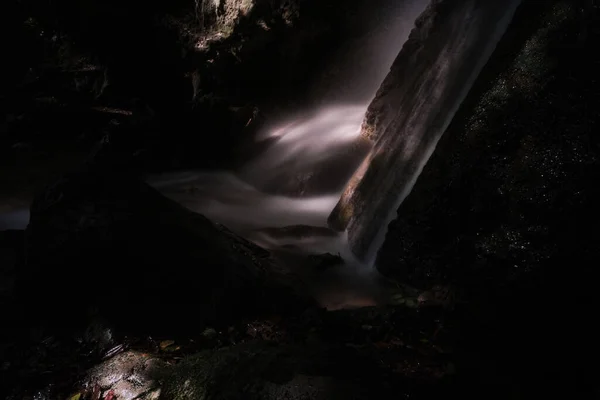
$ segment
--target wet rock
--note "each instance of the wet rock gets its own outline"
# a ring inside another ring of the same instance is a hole
[[[172,370],[172,374],[166,380],[160,396],[166,400],[193,399],[295,399],[368,399],[369,395],[379,391],[369,386],[361,386],[361,383],[333,373],[333,367],[328,365],[332,361],[324,359],[324,355],[319,356],[316,349],[304,349],[291,346],[277,346],[257,341],[215,351],[204,352],[186,359]]]
[[[439,307],[450,308],[454,306],[455,296],[455,292],[452,287],[446,286],[436,285],[430,289],[419,294],[417,300],[419,306],[424,307]]]
[[[351,249],[361,259],[374,258],[372,246],[380,247],[382,237],[380,233],[401,201],[407,194],[432,151],[507,27],[519,2],[515,0],[502,3],[479,1],[458,3],[443,0],[432,2],[418,19],[415,28],[393,64],[391,70],[368,109],[361,133],[363,137],[373,142],[372,150],[347,185],[339,202],[329,217],[330,226],[341,231],[347,229]]]
[[[343,259],[340,255],[336,255],[329,253],[322,254],[316,255],[311,255],[308,257],[308,261],[316,270],[323,271],[330,268],[342,265],[346,262]]]
[[[217,332],[214,328],[208,328],[203,331],[202,335],[206,338],[210,340],[211,340],[217,337],[218,333]]]
[[[130,351],[116,356],[91,369],[84,380],[82,387],[93,390],[97,385],[104,395],[111,391],[116,398],[122,400],[145,399],[153,398],[160,389],[159,381],[167,374],[170,367],[166,362],[148,355],[132,351]]]
[[[38,377],[21,386],[14,398],[23,398],[22,393],[45,392],[48,398],[69,398],[79,395],[81,399],[89,399],[94,393],[101,398],[132,399],[225,398],[256,399],[367,399],[374,398],[389,399],[426,393],[445,371],[446,361],[437,349],[442,343],[435,338],[439,325],[435,317],[422,318],[421,313],[404,307],[369,308],[332,312],[315,309],[288,319],[274,318],[257,320],[239,326],[245,333],[230,327],[225,334],[219,331],[217,340],[197,346],[197,336],[186,345],[182,341],[164,340],[155,346],[132,342],[139,350],[126,350],[103,361],[96,359],[89,369],[89,359],[62,360],[57,354],[82,352],[82,348],[63,347],[53,338],[46,339],[34,353],[54,348],[56,353],[42,361],[37,370]],[[169,352],[169,347],[182,344],[182,351]],[[28,366],[22,365],[19,373],[29,376]],[[422,384],[406,384],[413,377],[417,377]],[[57,374],[56,367],[71,371],[67,374]],[[54,373],[44,373],[49,365],[54,365]],[[236,335],[229,342],[225,337],[230,335]],[[38,381],[40,373],[46,378]]]
[[[234,318],[252,310],[259,312],[273,309],[266,304],[278,303],[288,311],[298,309],[292,304],[302,297],[293,293],[302,286],[270,258],[268,252],[199,215],[179,206],[142,182],[118,175],[87,171],[65,177],[49,187],[34,200],[31,210],[31,222],[27,230],[28,267],[20,282],[23,298],[49,296],[53,317],[77,315],[75,303],[79,308],[94,304],[111,318],[140,329],[147,323],[171,327],[191,323],[200,328],[205,323]],[[44,305],[31,305],[32,307],[45,309]]]
[[[302,238],[318,236],[334,237],[338,235],[338,233],[326,227],[320,227],[304,225],[294,225],[280,228],[265,228],[258,231],[258,232],[266,234],[274,238],[279,239],[287,238],[302,239]]]
[[[392,372],[385,359],[405,344],[397,339],[389,339],[393,333],[393,323],[385,319],[391,315],[389,311],[362,311],[339,313],[326,322],[322,321],[316,326],[312,326],[306,343],[277,343],[261,340],[251,340],[244,343],[212,350],[207,350],[186,357],[177,364],[167,363],[153,356],[131,351],[114,357],[93,368],[87,373],[80,390],[90,392],[95,390],[104,395],[110,392],[124,400],[160,398],[165,400],[188,399],[304,399],[308,400],[343,399],[397,398],[399,393],[406,394],[401,375]],[[413,340],[406,338],[407,343],[419,343],[419,352],[431,344],[425,344],[417,338]],[[407,365],[430,364],[421,356],[418,361],[406,361]],[[387,344],[376,341],[389,340]]]
[[[25,261],[25,240],[24,231],[16,230],[8,230],[4,231],[0,231],[0,304],[8,298],[12,296],[15,280],[18,270],[22,268]]]
[[[590,252],[577,250],[596,235],[583,235],[571,228],[574,221],[594,215],[597,207],[591,205],[596,194],[590,183],[596,179],[599,156],[597,144],[585,126],[592,126],[596,118],[584,109],[598,78],[579,69],[580,61],[593,57],[585,50],[592,38],[582,47],[576,46],[581,20],[574,7],[551,3],[541,9],[533,2],[526,2],[475,85],[474,90],[443,137],[408,198],[398,210],[398,218],[392,223],[376,264],[381,272],[407,283],[426,289],[439,282],[455,282],[481,292],[520,280],[548,263],[562,251],[575,259]]]
[[[600,32],[587,24],[585,40],[581,41],[582,25],[598,16],[598,7],[582,12],[575,2],[550,1],[540,7],[541,2],[525,0],[508,31],[451,125],[442,138],[411,193],[398,210],[397,218],[391,225],[376,264],[381,273],[425,290],[438,283],[456,286],[461,300],[455,308],[464,315],[460,336],[466,353],[472,354],[475,361],[469,371],[469,382],[506,382],[507,377],[496,377],[488,371],[506,371],[515,391],[522,397],[565,396],[593,397],[597,367],[583,361],[580,354],[598,354],[599,346],[592,332],[598,306],[596,266],[600,257],[598,243],[600,148],[597,135],[598,113],[590,110],[589,104],[595,104],[598,92],[598,71],[585,67],[599,62],[596,46]],[[573,373],[573,365],[581,365],[590,375]],[[555,298],[565,288],[570,288],[564,301]],[[555,377],[554,384],[547,386],[547,376]],[[508,393],[497,398],[512,397]]]

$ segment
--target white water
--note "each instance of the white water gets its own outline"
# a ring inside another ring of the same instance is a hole
[[[283,253],[290,269],[309,282],[314,295],[325,306],[331,309],[346,307],[374,305],[378,302],[377,276],[355,260],[347,245],[346,235],[333,232],[327,228],[327,217],[339,199],[340,190],[308,196],[295,196],[278,194],[260,190],[254,186],[284,179],[295,181],[298,171],[310,171],[341,149],[347,148],[357,141],[366,106],[336,106],[316,113],[310,118],[292,121],[284,126],[265,133],[265,137],[279,136],[279,140],[257,158],[237,172],[228,171],[214,172],[190,171],[174,174],[165,174],[150,178],[148,182],[164,194],[193,211],[200,213],[277,254]],[[295,267],[307,268],[307,255],[325,253],[340,254],[347,264],[327,271],[316,273],[311,270],[300,271]],[[304,225],[301,233],[289,233],[276,228]],[[331,183],[335,187],[342,188],[345,181]]]
[[[271,192],[288,192],[292,191],[300,195],[304,192],[302,184],[308,185],[308,181],[317,179],[316,175],[320,173],[320,179],[326,178],[318,192],[339,195],[341,188],[352,172],[348,173],[348,165],[339,165],[346,164],[355,165],[364,155],[363,153],[351,160],[353,147],[358,145],[357,142],[367,106],[363,104],[356,105],[333,105],[299,116],[292,120],[276,125],[259,136],[259,140],[277,140],[264,153],[243,167],[239,174],[241,178],[264,190]],[[331,170],[328,165],[332,166],[336,171]],[[346,163],[341,162],[346,157]]]
[[[291,110],[293,117],[274,123],[257,136],[257,140],[271,140],[269,147],[237,171],[206,172],[192,171],[151,177],[148,182],[166,195],[192,210],[203,214],[275,253],[285,252],[305,261],[307,254],[338,253],[347,261],[345,265],[320,273],[315,277],[305,271],[296,271],[309,279],[318,299],[330,309],[353,306],[375,305],[378,301],[378,275],[355,260],[348,247],[346,234],[338,234],[327,229],[327,218],[336,204],[347,181],[369,150],[359,138],[361,125],[367,108],[410,32],[418,15],[426,8],[426,0],[412,0],[403,8],[402,15],[389,16],[394,28],[374,33],[370,42],[362,49],[355,49],[354,57],[369,57],[370,73],[355,71],[350,61],[342,79],[350,79],[356,85],[355,100],[347,103],[337,96],[315,100],[315,108],[303,111]],[[290,234],[276,229],[295,225],[310,226],[301,233]],[[306,261],[296,263],[306,269]]]

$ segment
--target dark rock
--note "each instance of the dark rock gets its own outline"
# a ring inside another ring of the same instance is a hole
[[[376,264],[384,274],[421,288],[450,283],[460,290],[463,304],[459,305],[462,321],[460,350],[466,361],[459,366],[466,381],[478,384],[483,394],[491,387],[501,387],[524,398],[562,396],[593,397],[597,395],[597,365],[587,361],[596,358],[600,350],[593,331],[598,307],[596,264],[600,257],[598,244],[600,148],[597,135],[598,113],[590,104],[596,104],[600,90],[597,70],[588,67],[600,63],[596,49],[600,32],[591,22],[598,19],[598,7],[578,7],[585,2],[549,1],[540,7],[541,2],[525,0],[508,31],[448,130],[444,134],[411,193],[398,210],[398,217],[391,225]]]
[[[25,261],[25,231],[21,230],[6,230],[0,232],[0,302],[4,301],[6,297],[11,297],[15,278],[18,271],[24,267]]]
[[[329,253],[323,253],[325,254],[313,255],[308,256],[308,261],[316,270],[322,271],[334,267],[342,265],[345,263],[340,254],[336,255]]]
[[[141,399],[172,398],[195,398],[204,392],[208,398],[307,399],[351,398],[355,399],[407,397],[429,399],[435,393],[444,392],[443,378],[447,362],[447,340],[435,315],[404,308],[385,307],[329,312],[315,309],[287,318],[260,318],[221,330],[207,328],[200,338],[195,333],[185,332],[194,339],[165,340],[158,342],[129,340],[110,349],[102,359],[91,359],[82,353],[84,348],[67,344],[55,338],[46,338],[31,351],[31,356],[13,366],[11,375],[29,378],[15,383],[10,378],[1,382],[13,387],[14,398],[22,398],[24,393],[48,392],[48,398],[67,398],[80,392],[83,398],[95,391],[106,393],[110,391],[122,398],[129,398],[139,394]],[[52,372],[47,372],[47,365],[56,365]],[[14,354],[8,360],[15,361]]]
[[[438,323],[424,324],[417,312],[392,308],[364,308],[359,310],[319,313],[299,322],[301,326],[294,326],[294,333],[305,335],[300,342],[276,343],[256,340],[214,351],[206,351],[189,357],[171,371],[170,377],[166,378],[162,393],[166,399],[226,398],[237,399],[356,399],[412,397],[425,399],[437,393],[439,378],[433,371],[447,362],[433,348],[438,339],[422,340],[431,335],[438,327]],[[398,357],[401,353],[402,362],[398,364]],[[407,378],[416,378],[411,384]]]
[[[203,398],[260,399],[345,399],[394,398],[398,395],[385,382],[386,378],[384,374],[378,376],[375,372],[383,372],[370,359],[362,356],[351,347],[344,348],[317,342],[304,346],[286,345],[275,346],[271,344],[257,341],[219,350],[215,352],[207,352],[191,357],[175,368],[162,391],[165,399],[199,399]]]
[[[201,353],[186,360],[176,368],[161,394],[164,399],[174,400],[183,399],[263,399],[267,398],[278,399],[367,399],[370,391],[349,379],[310,374],[311,364],[314,372],[318,371],[318,363],[328,363],[323,357],[313,358],[316,354],[310,354],[298,348],[283,346],[275,346],[259,342],[251,342],[246,344],[213,352]]]
[[[291,238],[300,239],[308,237],[321,236],[330,237],[334,237],[338,235],[338,233],[326,227],[320,227],[304,225],[295,225],[279,228],[265,228],[257,231],[279,239],[284,238]]]
[[[577,245],[573,240],[579,234],[568,227],[587,211],[595,215],[589,208],[595,192],[589,185],[595,178],[599,160],[597,142],[590,135],[590,128],[598,119],[583,105],[593,97],[594,78],[569,59],[585,62],[592,56],[577,44],[581,23],[576,10],[569,6],[550,4],[541,10],[532,2],[526,2],[476,84],[474,90],[441,140],[410,195],[398,211],[398,217],[390,226],[386,241],[380,252],[377,265],[381,272],[422,288],[437,282],[477,278],[494,285],[516,279],[542,266],[558,254],[559,248],[572,251],[590,240],[593,234]],[[587,46],[594,39],[588,37]]]
[[[244,114],[256,105],[268,118],[300,109],[301,104],[312,104],[324,92],[336,94],[336,101],[355,102],[369,99],[372,89],[356,91],[356,76],[366,74],[375,82],[387,67],[387,62],[372,66],[371,57],[373,46],[383,42],[372,34],[376,31],[390,35],[418,0],[400,1],[384,0],[376,8],[367,0],[336,0],[326,4],[313,0],[241,1],[195,2],[180,1],[152,6],[135,2],[111,4],[88,0],[76,4],[62,0],[50,7],[44,1],[28,0],[11,7],[6,22],[25,46],[36,51],[11,67],[17,69],[8,80],[10,92],[0,94],[0,104],[12,117],[26,115],[23,122],[0,121],[0,130],[7,129],[0,141],[0,159],[10,165],[27,156],[10,148],[16,142],[31,142],[34,151],[40,148],[60,160],[65,159],[65,149],[75,147],[83,158],[104,134],[110,119],[116,118],[125,125],[114,135],[129,140],[134,135],[134,145],[119,151],[117,165],[155,172],[182,168],[229,167],[259,150],[253,143],[253,134],[260,126],[262,117],[249,120]],[[154,120],[146,121],[136,115],[150,108]],[[141,149],[147,150],[143,158],[129,159]],[[330,78],[342,74],[344,84],[343,94],[337,79]],[[7,50],[11,55],[21,47],[12,44]],[[377,69],[376,73],[363,70],[368,66]],[[25,75],[32,75],[35,79],[25,82]],[[49,131],[55,132],[48,141]]]
[[[519,2],[515,0],[501,3],[482,0],[470,2],[457,2],[442,0],[432,2],[420,17],[369,108],[360,134],[373,142],[373,148],[361,166],[348,183],[340,200],[330,216],[330,226],[340,230],[347,230],[351,249],[361,260],[372,259],[382,240],[381,230],[390,221],[390,216],[410,190],[420,171],[449,123],[510,22]]]
[[[156,400],[160,392],[159,381],[163,379],[169,370],[169,365],[159,358],[133,351],[129,351],[116,356],[91,369],[87,374],[84,380],[84,386],[91,390],[97,385],[105,393],[112,390],[117,399],[151,399]]]
[[[297,282],[269,258],[268,252],[166,198],[141,181],[117,175],[84,172],[66,176],[39,194],[31,206],[31,221],[27,231],[28,267],[20,282],[21,295],[36,309],[48,311],[53,324],[63,322],[58,316],[73,318],[84,310],[86,305],[94,304],[111,318],[140,329],[145,325],[184,325],[202,327],[205,323],[229,320],[246,313],[275,311],[272,304],[282,312],[294,311],[295,305],[308,304],[294,294]]]

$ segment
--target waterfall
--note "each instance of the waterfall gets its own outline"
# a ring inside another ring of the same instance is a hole
[[[379,21],[380,32],[372,32],[360,48],[354,49],[353,58],[362,59],[361,68],[366,64],[367,70],[360,70],[348,59],[340,77],[344,89],[314,100],[314,106],[306,110],[289,110],[291,117],[271,121],[257,137],[257,141],[264,141],[269,144],[267,148],[237,170],[213,172],[188,171],[151,177],[148,182],[167,196],[192,210],[200,213],[277,254],[284,253],[286,266],[297,264],[299,269],[306,268],[306,255],[325,253],[340,254],[347,262],[339,271],[320,273],[317,281],[310,282],[316,296],[327,308],[338,308],[342,306],[375,304],[376,285],[370,273],[354,257],[347,247],[346,233],[337,233],[327,228],[327,218],[336,204],[348,180],[372,147],[370,142],[361,137],[361,128],[368,106],[389,70],[394,59],[407,39],[417,17],[426,7],[426,0],[411,0],[396,8],[400,14],[389,16],[389,21]]]

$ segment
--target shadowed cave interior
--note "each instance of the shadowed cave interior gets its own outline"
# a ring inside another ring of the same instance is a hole
[[[6,70],[0,78],[0,398],[41,400],[436,399],[449,396],[495,399],[526,399],[552,396],[595,398],[600,395],[596,328],[600,151],[597,131],[599,95],[598,2],[594,0],[377,0],[178,0],[169,3],[19,0],[0,5]]]

